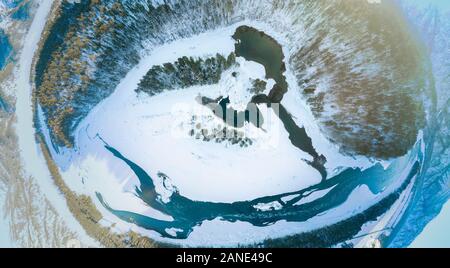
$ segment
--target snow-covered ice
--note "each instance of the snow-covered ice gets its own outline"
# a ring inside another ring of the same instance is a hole
[[[273,110],[263,105],[257,106],[265,116],[264,126],[260,129],[248,123],[240,131],[252,138],[253,144],[245,148],[231,143],[197,140],[189,135],[189,128],[194,114],[206,128],[210,128],[224,123],[196,100],[196,96],[204,96],[212,98],[229,95],[234,108],[244,108],[251,96],[246,90],[249,85],[249,78],[265,79],[264,66],[237,57],[238,66],[224,72],[218,85],[198,86],[165,92],[152,97],[134,92],[140,80],[152,66],[175,61],[181,56],[208,57],[219,53],[225,56],[234,51],[234,41],[231,36],[239,25],[253,25],[250,21],[205,33],[186,39],[178,40],[153,49],[141,61],[121,82],[112,95],[97,105],[81,123],[76,132],[76,150],[52,149],[52,153],[60,167],[62,175],[69,187],[77,192],[92,196],[104,216],[103,225],[110,226],[114,222],[114,229],[122,233],[131,229],[161,240],[175,242],[161,237],[155,232],[122,222],[100,205],[94,193],[99,192],[112,208],[141,214],[165,221],[174,220],[169,216],[150,208],[134,195],[134,189],[140,183],[128,166],[104,148],[104,142],[118,150],[123,155],[143,168],[154,180],[156,190],[166,202],[176,189],[181,195],[193,200],[230,203],[297,191],[320,183],[322,178],[318,171],[305,162],[313,157],[291,145],[288,134]],[[281,221],[266,227],[256,227],[244,222],[229,223],[218,219],[206,222],[195,228],[187,240],[178,242],[193,245],[233,245],[247,242],[256,242],[268,237],[287,235],[310,230],[339,221],[361,211],[380,200],[385,195],[374,195],[364,185],[353,191],[345,203],[325,214],[317,216],[305,222],[297,223]],[[305,127],[318,153],[326,156],[328,161],[325,166],[331,177],[345,167],[369,168],[376,162],[363,157],[353,157],[342,155],[338,147],[330,143],[318,127],[310,110],[301,97],[294,78],[287,65],[286,77],[290,88],[282,103],[291,114],[298,125]],[[236,236],[227,232],[219,233],[207,230],[220,229],[220,226],[239,226],[248,230],[242,238],[242,231]],[[281,209],[283,205],[279,201],[267,204],[263,203],[256,205],[256,210],[265,211]],[[299,203],[310,202],[328,193],[330,189],[314,193]],[[170,178],[170,190],[159,174],[160,171]],[[255,26],[271,34],[270,29],[256,22]],[[231,77],[236,67],[240,74],[236,79]],[[283,198],[282,202],[287,202],[297,196]],[[275,81],[267,81],[270,87]],[[173,234],[180,230],[170,229]],[[387,169],[390,163],[383,163]],[[214,233],[214,239],[208,239]],[[221,234],[225,237],[217,239]]]

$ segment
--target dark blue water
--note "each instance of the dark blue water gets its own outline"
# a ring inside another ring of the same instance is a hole
[[[18,20],[23,21],[28,19],[29,17],[29,12],[30,2],[28,2],[24,3],[24,0],[0,0],[9,10],[8,12],[12,12],[14,13],[10,14],[10,18],[14,20]],[[15,11],[13,10],[16,9]]]
[[[29,12],[30,2],[27,2],[19,7],[11,16],[11,18],[15,20],[24,21],[28,19],[29,19]]]
[[[132,170],[139,180],[139,185],[135,189],[135,194],[150,207],[173,217],[174,221],[165,221],[127,211],[116,210],[108,205],[107,200],[103,199],[101,193],[97,193],[98,198],[105,208],[123,220],[137,225],[146,229],[153,230],[168,238],[186,239],[195,227],[201,225],[203,221],[212,220],[218,218],[231,222],[240,221],[247,222],[260,227],[270,225],[284,219],[289,222],[303,222],[340,205],[346,201],[353,190],[362,185],[367,185],[372,193],[377,194],[381,193],[395,178],[399,170],[403,168],[401,163],[397,161],[386,170],[380,165],[376,165],[364,171],[357,169],[346,169],[336,176],[311,187],[288,193],[278,195],[263,197],[254,200],[231,203],[219,203],[195,201],[183,196],[178,192],[174,192],[168,203],[161,202],[161,196],[156,192],[153,180],[149,173],[134,162],[106,143],[105,148],[112,154],[123,162]],[[323,197],[305,204],[295,206],[293,205],[313,192],[328,189],[332,189]],[[276,201],[283,205],[282,209],[275,211],[259,211],[253,207],[260,203],[268,203]],[[410,178],[419,172],[419,161],[410,172]],[[182,230],[175,235],[167,233],[166,229],[174,228]],[[284,203],[281,198],[299,194],[299,196]],[[159,171],[158,176],[164,180],[169,177]],[[204,186],[206,192],[208,187]]]
[[[0,94],[0,111],[3,111],[1,110],[8,112],[9,114],[10,110],[10,107],[6,101],[4,101],[4,100],[1,96]]]
[[[104,207],[123,220],[137,225],[146,229],[153,230],[168,238],[183,239],[187,238],[194,228],[203,222],[219,218],[225,221],[234,222],[238,221],[247,222],[259,227],[270,225],[282,220],[289,222],[304,222],[318,215],[343,204],[354,190],[362,185],[367,185],[373,194],[379,194],[388,187],[404,167],[402,161],[396,161],[386,170],[378,164],[366,170],[347,168],[337,175],[327,179],[326,171],[323,165],[326,160],[316,152],[311,139],[307,134],[304,128],[297,126],[288,111],[280,104],[279,117],[289,134],[289,138],[294,146],[312,155],[315,159],[310,164],[321,172],[323,179],[321,183],[308,188],[278,195],[262,197],[254,200],[231,203],[219,203],[195,201],[183,196],[178,192],[174,192],[169,201],[165,204],[155,189],[154,180],[148,173],[156,174],[163,181],[169,177],[160,171],[154,172],[145,170],[130,159],[105,142],[105,148],[116,157],[122,161],[132,170],[139,180],[139,185],[135,189],[135,194],[150,207],[172,217],[174,221],[165,221],[127,211],[116,210],[108,205],[108,201],[103,199],[101,193],[97,193],[98,198]],[[261,32],[249,27],[238,29],[233,37],[240,41],[236,46],[236,54],[247,59],[256,61],[264,65],[266,69],[266,76],[275,80],[280,86],[271,90],[279,93],[270,94],[277,97],[281,100],[287,90],[283,73],[284,67],[282,50],[275,40]],[[311,202],[300,205],[293,205],[315,192],[324,190],[330,190],[326,195]],[[269,203],[278,202],[283,205],[282,209],[270,211],[258,211],[254,205]],[[272,103],[271,96],[255,96],[252,101],[256,103]],[[377,207],[374,211],[381,213],[389,208],[395,200],[390,197],[389,202],[385,202],[385,207]],[[358,218],[356,226],[347,226],[353,230],[349,234],[357,233],[364,221]],[[416,164],[410,172],[409,179],[417,174],[420,163]],[[182,230],[175,235],[165,231],[173,228]],[[293,195],[299,195],[285,203],[281,200]],[[398,189],[406,188],[405,183]],[[376,218],[377,214],[367,218]],[[209,187],[203,186],[206,192]],[[416,147],[416,152],[411,155],[419,153]]]
[[[12,9],[18,7],[20,3],[24,1],[25,0],[1,0],[1,2],[5,4],[7,8]]]
[[[3,70],[7,64],[8,64],[11,59],[13,53],[13,49],[11,45],[8,37],[5,32],[1,29],[0,30],[0,70]]]
[[[327,172],[324,166],[327,161],[326,157],[318,153],[312,144],[312,140],[309,136],[304,127],[298,126],[290,113],[281,103],[285,95],[289,90],[284,73],[286,69],[284,61],[285,57],[281,46],[275,39],[263,32],[251,27],[245,26],[239,26],[232,37],[236,40],[235,47],[235,52],[236,56],[245,58],[248,61],[253,61],[261,64],[265,67],[266,78],[275,80],[275,84],[268,95],[260,94],[253,96],[251,100],[251,104],[266,104],[270,109],[275,102],[280,109],[274,109],[275,114],[279,117],[285,129],[289,134],[289,139],[293,146],[309,154],[313,157],[313,161],[306,162],[317,170],[321,175],[323,180],[327,179]],[[256,121],[251,123],[258,126],[264,122],[264,117],[259,112]],[[230,110],[225,105],[223,114],[226,119],[226,113],[234,113],[239,114],[239,111]],[[248,123],[248,107],[245,116]]]
[[[29,14],[30,2],[25,3],[23,4],[24,0],[0,0],[0,2],[4,3],[7,8],[8,8],[7,12],[11,12],[16,9],[11,15],[10,13],[10,18],[14,20],[24,21],[29,19]],[[11,60],[14,52],[14,50],[11,44],[8,36],[3,29],[0,29],[0,71],[4,69]],[[2,15],[0,19],[1,20]]]
[[[279,103],[288,89],[288,84],[284,75],[286,68],[284,61],[284,56],[281,45],[279,45],[277,41],[265,33],[254,28],[246,26],[239,26],[233,36],[233,38],[237,41],[235,45],[235,54],[239,57],[243,57],[247,60],[256,62],[262,64],[265,68],[267,79],[274,79],[276,83],[274,87],[269,94],[269,98],[272,103]]]

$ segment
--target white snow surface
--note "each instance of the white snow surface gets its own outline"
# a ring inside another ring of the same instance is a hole
[[[180,194],[193,200],[228,203],[296,191],[319,183],[321,179],[320,173],[303,160],[312,160],[311,156],[293,146],[289,141],[288,134],[272,110],[263,105],[259,106],[266,120],[261,130],[249,124],[240,130],[255,142],[246,148],[226,142],[219,143],[196,140],[188,134],[193,114],[197,115],[203,127],[211,128],[222,123],[212,112],[199,104],[195,99],[199,95],[215,98],[229,94],[234,108],[246,106],[251,95],[246,91],[250,77],[265,79],[264,66],[237,57],[239,75],[236,79],[231,76],[232,69],[224,73],[219,84],[210,86],[198,86],[166,92],[152,97],[142,94],[136,94],[135,90],[140,80],[152,66],[175,61],[182,56],[201,57],[213,56],[219,53],[226,56],[234,51],[234,41],[231,36],[239,25],[250,25],[262,30],[276,38],[284,48],[285,41],[265,24],[246,21],[235,25],[171,43],[152,49],[149,55],[144,56],[139,64],[127,74],[112,95],[97,105],[81,123],[75,132],[76,150],[50,148],[68,186],[77,193],[90,195],[105,217],[101,224],[114,227],[117,232],[125,232],[131,229],[140,233],[165,241],[197,246],[235,245],[240,243],[255,242],[270,237],[278,237],[310,230],[339,221],[361,211],[381,198],[370,193],[366,187],[355,189],[345,204],[302,223],[280,222],[263,228],[240,222],[230,223],[218,219],[206,222],[195,228],[187,240],[181,242],[163,238],[159,234],[122,221],[103,208],[96,197],[95,192],[101,193],[106,202],[114,209],[131,211],[167,221],[174,219],[148,207],[134,195],[134,188],[140,183],[129,167],[105,149],[102,139],[145,170],[153,178],[156,189],[164,201],[168,201],[173,191],[178,190]],[[309,108],[301,97],[294,77],[287,64],[286,77],[290,88],[282,103],[292,115],[297,124],[304,126],[317,151],[328,159],[326,166],[330,178],[345,167],[359,167],[363,169],[373,166],[375,162],[364,157],[352,157],[341,155],[338,147],[330,143],[320,130]],[[280,209],[282,205],[278,204],[259,204],[258,209],[264,210]],[[170,180],[164,187],[162,179],[157,176],[159,171],[169,176]],[[285,56],[289,59],[289,51],[284,50]],[[172,234],[178,230],[169,230]],[[390,163],[383,163],[386,168]]]
[[[53,182],[45,161],[39,148],[35,141],[35,135],[36,131],[33,122],[32,97],[32,88],[30,80],[30,76],[33,57],[37,50],[38,44],[48,16],[50,12],[53,1],[46,0],[41,1],[33,20],[24,43],[25,44],[21,53],[17,68],[14,72],[15,81],[16,81],[15,89],[17,101],[16,106],[17,121],[16,125],[19,147],[24,169],[24,175],[35,177],[42,191],[61,217],[65,219],[68,227],[80,235],[80,239],[87,245],[98,245],[98,243],[88,236],[84,230],[71,213],[66,205],[66,201]]]
[[[213,98],[229,95],[234,109],[244,108],[252,96],[247,91],[249,84],[249,78],[265,79],[264,66],[238,58],[239,74],[237,79],[231,78],[231,70],[224,73],[218,85],[194,87],[166,92],[153,97],[134,93],[137,85],[148,69],[155,65],[175,61],[181,56],[206,57],[220,53],[225,56],[234,51],[234,41],[231,37],[238,25],[233,26],[209,32],[191,38],[179,40],[154,49],[151,54],[143,58],[139,65],[131,71],[120,84],[112,95],[96,107],[79,126],[76,137],[77,150],[76,155],[70,155],[69,168],[63,172],[72,188],[87,193],[83,189],[100,191],[109,202],[108,193],[113,198],[118,191],[128,192],[133,190],[136,180],[130,179],[130,171],[122,162],[104,149],[101,140],[96,138],[97,134],[126,157],[140,165],[157,181],[157,172],[163,172],[171,178],[173,184],[181,194],[194,200],[221,202],[241,201],[298,190],[319,183],[321,179],[320,174],[303,160],[312,160],[311,156],[292,146],[288,138],[288,134],[272,110],[260,105],[260,109],[267,118],[262,130],[248,124],[241,130],[255,142],[246,149],[230,143],[220,143],[199,141],[189,136],[189,128],[193,115],[197,115],[203,127],[212,127],[223,124],[220,119],[214,117],[210,111],[196,102],[194,98],[200,95]],[[374,165],[369,159],[347,157],[340,154],[337,147],[333,145],[322,135],[306,105],[302,102],[292,75],[286,73],[289,84],[293,87],[286,96],[283,103],[299,124],[305,127],[319,153],[324,154],[329,160],[326,166],[331,174],[341,166],[360,167],[365,168]],[[162,182],[154,181],[160,193],[164,195],[164,188]],[[112,179],[107,189],[103,187],[108,179]],[[93,168],[96,162],[100,168]],[[85,184],[80,184],[81,176]],[[115,190],[116,186],[122,187]]]
[[[230,202],[254,199],[263,196],[273,195],[300,189],[319,183],[321,179],[320,174],[301,159],[312,160],[309,155],[292,146],[284,129],[272,110],[260,106],[262,113],[268,115],[264,127],[264,131],[249,124],[242,129],[249,137],[255,137],[253,145],[245,149],[227,142],[221,143],[199,141],[189,136],[189,126],[193,115],[197,115],[204,126],[214,126],[224,124],[206,108],[196,102],[195,98],[199,95],[215,98],[228,92],[235,106],[245,107],[252,95],[246,93],[248,77],[265,79],[264,66],[238,58],[240,74],[237,79],[232,78],[231,70],[223,74],[222,79],[218,85],[194,87],[166,92],[153,97],[134,93],[139,81],[151,66],[177,60],[180,56],[206,57],[219,53],[226,55],[234,51],[234,41],[231,36],[237,25],[184,40],[180,40],[157,48],[126,76],[111,97],[99,104],[79,126],[76,137],[77,153],[71,156],[69,168],[62,173],[70,185],[84,193],[94,189],[102,193],[109,202],[120,191],[128,192],[133,190],[137,180],[130,180],[131,170],[104,148],[100,139],[96,138],[97,133],[110,145],[146,170],[154,179],[158,191],[164,195],[164,188],[156,173],[162,172],[170,177],[173,184],[181,194],[194,200],[221,202]],[[84,184],[78,184],[83,177]],[[117,205],[112,201],[111,206]]]
[[[13,241],[11,240],[10,235],[10,226],[7,218],[4,216],[2,211],[0,211],[1,212],[0,217],[0,248],[11,248],[15,246]],[[5,199],[4,194],[0,192],[0,200],[1,204],[5,204]]]
[[[316,191],[315,191],[311,193],[294,204],[294,205],[298,206],[304,204],[312,202],[318,199],[323,197],[329,193],[335,186],[324,190]]]

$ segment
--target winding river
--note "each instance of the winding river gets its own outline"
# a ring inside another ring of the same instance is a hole
[[[139,185],[135,190],[136,195],[150,207],[174,218],[174,221],[166,221],[135,213],[112,208],[103,198],[102,193],[97,193],[98,198],[105,208],[121,219],[149,230],[154,230],[164,237],[175,239],[186,239],[196,226],[200,226],[205,221],[209,221],[219,218],[225,221],[234,222],[238,221],[250,223],[255,226],[261,227],[271,225],[279,221],[298,222],[305,222],[326,212],[343,205],[351,196],[354,191],[362,186],[367,186],[374,195],[383,197],[380,202],[384,205],[376,205],[365,212],[365,218],[375,218],[388,210],[395,201],[397,196],[406,189],[414,177],[418,175],[423,158],[420,140],[410,154],[412,158],[406,157],[397,159],[387,169],[378,163],[367,170],[348,168],[343,170],[337,175],[328,179],[324,166],[326,159],[318,154],[314,148],[312,142],[305,129],[298,126],[284,107],[280,104],[280,110],[277,114],[289,134],[292,145],[314,157],[314,161],[309,164],[317,169],[322,175],[323,181],[317,185],[291,192],[278,195],[261,197],[254,200],[231,203],[219,203],[195,201],[185,197],[175,190],[167,203],[163,202],[155,188],[154,179],[149,175],[150,171],[145,170],[133,161],[131,156],[126,156],[103,140],[105,148],[114,156],[124,162],[139,180]],[[248,60],[253,60],[265,66],[267,78],[272,78],[277,82],[269,95],[256,95],[251,102],[270,106],[273,100],[281,101],[288,88],[283,72],[285,70],[281,48],[271,37],[253,28],[244,26],[237,29],[234,37],[236,41],[236,54]],[[334,226],[334,231],[348,234],[347,239],[358,233],[366,220],[356,217],[352,218],[352,224],[338,224]],[[316,246],[330,246],[339,241],[343,237],[334,237],[325,245],[317,242]],[[399,178],[398,173],[409,166],[409,171],[404,178]],[[214,101],[221,105],[224,98],[214,100],[210,99],[204,100],[204,105]],[[164,180],[169,178],[164,174],[159,172],[158,176]],[[269,205],[269,209],[258,209],[261,204]],[[397,181],[401,182],[395,187],[391,187]],[[316,198],[311,200],[314,195],[323,195]],[[225,110],[227,105],[222,105]]]

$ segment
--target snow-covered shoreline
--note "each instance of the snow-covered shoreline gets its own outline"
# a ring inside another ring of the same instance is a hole
[[[276,188],[277,183],[255,188],[255,181],[250,181],[241,195],[230,195],[240,184],[223,182],[223,184],[214,182],[205,186],[206,181],[183,181],[186,176],[186,169],[178,173],[176,167],[181,163],[186,164],[186,155],[177,158],[172,165],[162,168],[172,156],[175,148],[167,147],[167,156],[152,155],[159,144],[161,140],[151,143],[148,137],[163,136],[166,121],[157,121],[172,112],[163,102],[169,98],[171,105],[190,100],[185,98],[200,93],[206,95],[221,92],[213,86],[186,89],[175,92],[167,92],[155,97],[139,96],[134,92],[140,79],[151,66],[174,61],[182,56],[203,57],[219,53],[226,55],[234,51],[234,42],[231,36],[238,25],[250,25],[262,30],[278,39],[284,49],[286,43],[268,25],[246,21],[221,30],[202,34],[189,40],[179,40],[155,49],[141,60],[141,63],[128,73],[112,95],[97,105],[81,123],[76,132],[76,151],[58,148],[58,152],[51,148],[52,154],[61,169],[61,173],[69,187],[77,193],[91,196],[104,217],[102,223],[106,226],[114,226],[113,230],[122,233],[132,230],[160,241],[191,246],[233,246],[240,244],[259,242],[267,238],[281,237],[311,230],[345,219],[369,207],[394,190],[402,180],[398,179],[397,183],[381,195],[372,195],[367,188],[359,187],[349,197],[349,201],[342,205],[339,210],[315,217],[305,222],[297,223],[282,221],[267,227],[256,227],[248,223],[241,222],[231,223],[217,219],[205,222],[194,230],[187,240],[177,241],[160,237],[156,232],[123,222],[104,208],[95,196],[95,192],[100,192],[111,207],[150,216],[156,219],[171,221],[172,218],[148,207],[134,195],[134,189],[139,183],[128,167],[105,150],[103,141],[97,138],[97,134],[112,146],[152,173],[152,177],[157,178],[157,171],[170,172],[171,182],[183,194],[194,199],[213,201],[226,201],[247,200],[258,197],[297,190],[321,181],[319,176],[314,183],[299,185],[295,180],[277,181],[282,188]],[[299,125],[305,127],[316,148],[329,159],[327,168],[333,176],[341,170],[341,166],[366,169],[377,163],[363,157],[352,157],[340,155],[338,148],[330,143],[321,132],[308,108],[299,95],[295,79],[288,69],[286,76],[288,81],[293,87],[288,93],[283,103]],[[155,181],[157,192],[170,198],[170,192],[166,193],[161,181]],[[235,235],[229,232],[218,232],[218,230],[237,230],[246,230]],[[307,159],[306,155],[298,155],[298,150],[286,155]],[[213,145],[209,155],[219,148]],[[245,179],[234,173],[232,178]],[[204,42],[212,38],[218,42]],[[391,164],[383,162],[385,169]],[[365,196],[366,202],[361,202],[361,197]],[[159,107],[159,114],[152,111]],[[227,191],[228,185],[236,185]],[[289,58],[288,49],[283,50]],[[298,161],[289,166],[298,166]],[[225,194],[220,198],[223,189]],[[267,204],[261,204],[262,209]],[[48,132],[46,138],[49,143]],[[283,140],[288,140],[285,135]]]
[[[16,84],[16,110],[17,120],[16,127],[20,152],[25,176],[31,176],[35,178],[44,194],[57,211],[60,216],[64,219],[68,226],[78,234],[83,243],[87,245],[98,245],[98,243],[88,236],[84,230],[69,210],[66,204],[66,200],[54,183],[45,161],[35,139],[36,130],[33,123],[32,86],[30,80],[31,71],[33,59],[36,52],[48,17],[52,8],[53,1],[45,0],[40,3],[24,43],[18,64],[18,68],[15,72]]]
[[[216,96],[218,92],[223,92],[223,87],[200,87],[187,89],[177,96],[179,92],[166,92],[159,96],[152,98],[142,95],[136,98],[133,91],[139,79],[151,66],[176,60],[180,56],[204,57],[213,55],[218,52],[227,54],[233,51],[233,41],[230,37],[237,25],[250,25],[262,30],[279,41],[287,58],[292,48],[284,38],[269,26],[258,22],[245,21],[218,32],[208,32],[190,40],[189,46],[182,40],[157,48],[143,58],[140,64],[129,73],[112,95],[100,103],[78,127],[76,137],[78,147],[74,150],[60,148],[56,151],[52,147],[47,130],[43,127],[42,131],[64,178],[70,188],[79,194],[85,194],[91,197],[105,218],[100,222],[119,234],[132,230],[156,240],[188,246],[232,246],[256,243],[268,238],[277,238],[308,231],[343,220],[368,208],[399,187],[417,159],[412,153],[396,160],[380,162],[364,157],[352,157],[340,154],[338,147],[329,142],[320,129],[307,105],[300,95],[290,65],[285,75],[292,88],[287,94],[283,104],[293,116],[297,125],[305,127],[316,149],[327,157],[326,168],[331,178],[347,167],[367,169],[378,163],[386,169],[398,165],[398,176],[393,183],[377,195],[364,185],[355,188],[342,205],[301,223],[281,221],[267,227],[256,227],[246,222],[226,222],[219,218],[204,222],[195,228],[187,240],[177,240],[162,238],[158,233],[121,220],[103,207],[95,196],[96,191],[101,192],[111,206],[166,221],[174,221],[172,217],[149,207],[135,196],[134,187],[138,184],[135,176],[128,167],[105,150],[97,134],[132,159],[151,171],[158,191],[164,199],[169,199],[175,187],[184,195],[196,200],[207,200],[229,202],[286,192],[317,183],[318,178],[312,169],[305,181],[298,178],[287,180],[295,169],[310,168],[288,161],[299,156],[307,160],[309,156],[293,150],[281,150],[283,158],[277,158],[280,168],[272,171],[276,174],[288,174],[278,181],[270,180],[268,176],[261,180],[244,178],[243,174],[229,172],[228,176],[235,180],[209,181],[206,175],[187,169],[176,169],[181,162],[184,166],[194,166],[196,162],[189,162],[205,155],[210,156],[222,145],[216,145],[196,153],[194,157],[178,154],[178,146],[171,147],[172,140],[154,140],[147,142],[145,138],[163,136],[166,130],[162,127],[170,121],[161,114],[152,112],[156,107],[173,117],[173,110],[166,108],[177,103],[190,103],[190,95],[201,94],[207,96]],[[55,186],[34,136],[31,86],[29,80],[32,62],[46,18],[51,8],[51,1],[43,0],[32,26],[18,65],[17,75],[17,131],[26,176],[35,177],[46,196],[71,229],[79,233],[84,244],[97,245],[85,232],[67,207],[65,198]],[[360,234],[390,225],[391,221],[403,213],[404,206],[410,202],[409,195],[417,178],[415,178],[392,207],[375,221],[364,226]],[[255,209],[265,211],[282,209],[284,203],[299,196],[292,195],[275,202],[258,204]],[[313,192],[295,204],[300,205],[314,201],[328,194],[333,188]],[[246,171],[256,170],[256,162],[266,163],[275,157],[262,158],[251,149],[247,151],[259,157],[254,159],[252,168],[240,161],[241,166],[237,170],[247,167]],[[159,170],[170,173],[170,181],[166,181],[173,189],[168,189],[156,174]],[[215,170],[214,177],[222,174],[217,166],[209,164],[208,176]],[[236,106],[245,102],[247,96],[240,95],[232,100]],[[262,166],[255,175],[267,175],[266,166]],[[370,236],[360,240],[357,246],[366,246]],[[258,76],[262,73],[250,64],[248,69]],[[152,156],[152,152],[165,151],[162,157]],[[229,147],[230,156],[241,150]],[[217,160],[224,155],[213,155]],[[216,38],[217,43],[207,41]],[[178,119],[188,116],[179,114]],[[288,171],[282,164],[293,169]],[[245,179],[246,186],[239,184]],[[39,119],[44,120],[40,110]],[[232,186],[242,191],[233,191]],[[419,136],[418,143],[424,137]]]
[[[115,164],[108,164],[109,168],[117,178],[129,176],[118,170],[121,164],[104,150],[102,142],[98,140],[97,145],[93,145],[95,136],[98,134],[109,143],[124,154],[131,157],[144,167],[151,170],[164,172],[168,170],[175,172],[174,166],[165,166],[174,152],[170,144],[174,142],[178,145],[185,140],[169,140],[156,152],[169,151],[167,158],[163,154],[157,157],[153,156],[147,151],[151,148],[157,148],[157,141],[146,150],[138,150],[142,146],[146,147],[152,142],[147,140],[143,143],[144,136],[156,138],[162,135],[166,122],[161,114],[173,114],[173,107],[185,104],[190,105],[190,96],[201,93],[207,96],[216,96],[221,93],[221,89],[214,86],[202,87],[183,90],[175,92],[167,92],[152,98],[140,95],[137,99],[134,91],[140,79],[151,66],[173,61],[182,56],[191,56],[196,57],[214,55],[218,53],[226,55],[234,51],[234,42],[231,36],[236,28],[241,25],[253,25],[252,22],[242,22],[225,29],[208,33],[186,40],[179,40],[156,49],[125,77],[112,95],[94,108],[79,126],[76,132],[77,153],[73,155],[69,152],[64,157],[64,149],[59,150],[62,154],[54,156],[60,166],[66,167],[73,176],[76,171],[70,168],[72,161],[81,162],[88,153],[98,159],[109,159]],[[323,136],[306,104],[298,105],[301,100],[293,75],[286,73],[292,87],[283,103],[293,115],[298,124],[305,127],[319,153],[325,155],[329,160],[326,165],[330,174],[334,174],[339,171],[339,167],[358,167],[365,169],[376,164],[367,158],[343,156],[339,152],[339,148],[332,144]],[[194,194],[186,196],[199,200],[220,201],[250,200],[260,196],[271,195],[309,186],[307,185],[292,184],[288,187],[270,192],[251,195],[230,196],[213,200],[214,196],[199,197]],[[288,163],[296,159],[309,159],[308,156],[299,152],[288,155],[296,156],[294,159],[281,158]],[[79,189],[85,186],[74,183],[81,180],[75,178],[67,180],[72,189]],[[213,156],[215,151],[224,152],[220,147],[211,145],[213,149],[207,153],[213,160],[219,156]],[[185,170],[177,173],[168,175],[174,179],[178,177],[188,177]],[[283,138],[276,141],[275,146],[283,146],[280,142],[286,140],[286,132]],[[270,32],[267,26],[257,23],[254,25]],[[182,163],[189,160],[189,154],[179,158]],[[182,186],[175,184],[183,194],[188,185]],[[235,173],[236,181],[245,180],[239,174]],[[228,147],[231,157],[238,151]],[[243,160],[248,159],[254,154],[250,150]],[[320,182],[317,176],[311,173],[307,177],[313,176],[316,183]],[[208,172],[213,177],[217,177],[222,170],[217,174],[212,173],[214,168]],[[276,157],[272,155],[266,162],[276,161]],[[145,160],[153,157],[156,162],[152,164]],[[255,187],[255,182],[249,181],[249,187]],[[205,176],[201,185],[209,182]],[[173,98],[169,103],[164,104],[164,100]],[[151,113],[148,107],[159,111]],[[138,136],[133,136],[132,128],[136,131]],[[223,189],[224,185],[217,185],[217,189]],[[197,157],[206,151],[196,153]],[[126,189],[132,189],[135,185],[131,185]],[[268,189],[274,188],[266,186],[261,188]],[[213,39],[216,42],[206,42]],[[200,175],[194,173],[191,177]],[[292,163],[294,167],[299,163]],[[304,165],[302,169],[309,169]],[[211,190],[213,194],[218,192]],[[267,173],[267,169],[262,170]]]

